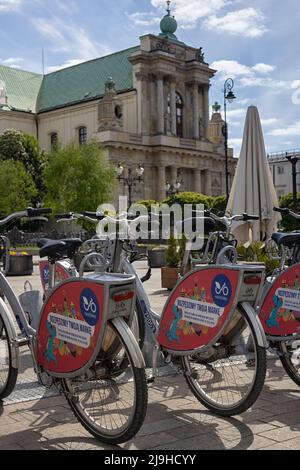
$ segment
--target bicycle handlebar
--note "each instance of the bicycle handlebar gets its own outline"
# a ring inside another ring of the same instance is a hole
[[[37,208],[39,209],[31,208],[26,209],[26,210],[13,213],[1,220],[0,221],[0,226],[6,225],[14,220],[25,218],[37,219],[41,216],[43,215],[47,215],[52,213],[52,209],[44,208]]]
[[[300,220],[300,214],[298,214],[294,212],[287,208],[280,208],[274,207],[273,210],[275,212],[281,213],[282,215],[286,215],[298,220]]]
[[[82,214],[86,217],[93,218],[93,219],[97,219],[98,221],[102,221],[106,216],[102,213],[98,212],[94,212],[86,211]]]
[[[27,210],[27,214],[29,218],[39,217],[40,216],[52,214],[52,209],[48,208],[28,208]]]

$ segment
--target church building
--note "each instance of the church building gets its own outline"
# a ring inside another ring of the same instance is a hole
[[[97,138],[114,164],[134,169],[141,164],[145,170],[143,184],[137,184],[134,189],[133,200],[146,199],[162,200],[166,197],[167,187],[180,181],[180,191],[193,191],[215,196],[225,195],[225,171],[224,124],[217,103],[213,108],[213,114],[210,121],[209,93],[211,80],[216,73],[205,61],[203,50],[188,46],[176,37],[177,20],[172,16],[168,2],[167,12],[160,24],[161,33],[157,35],[150,34],[140,37],[140,45],[119,52],[44,75],[19,70],[0,65],[0,135],[7,129],[17,129],[34,135],[39,141],[41,148],[48,153],[58,140],[64,145],[74,140],[83,145],[90,138]],[[229,154],[230,183],[233,178],[236,163],[231,148]],[[126,194],[126,190],[120,182],[119,193]]]

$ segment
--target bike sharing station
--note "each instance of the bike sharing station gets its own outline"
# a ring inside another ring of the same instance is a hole
[[[161,313],[154,312],[142,282],[132,264],[136,256],[130,240],[112,242],[99,237],[88,242],[89,251],[83,259],[78,273],[72,260],[83,242],[79,240],[40,240],[40,273],[42,288],[41,292],[33,290],[27,281],[25,291],[18,299],[4,275],[0,272],[0,288],[15,317],[20,333],[5,302],[0,300],[1,347],[8,356],[6,379],[0,388],[0,399],[9,396],[15,387],[19,366],[19,347],[29,346],[39,382],[48,389],[52,387],[65,396],[78,421],[100,441],[112,444],[126,442],[136,434],[143,424],[147,410],[147,385],[160,376],[182,374],[192,393],[208,409],[219,416],[232,416],[248,410],[256,401],[263,387],[267,365],[266,357],[267,349],[279,345],[277,351],[285,368],[296,383],[296,378],[287,362],[288,349],[299,337],[299,319],[300,313],[299,276],[300,264],[296,263],[287,269],[283,269],[288,255],[285,250],[282,255],[282,270],[265,280],[265,267],[261,264],[237,262],[236,251],[231,234],[232,220],[250,220],[256,217],[247,215],[221,218],[208,214],[226,226],[226,232],[212,232],[209,237],[210,255],[206,245],[202,261],[179,279],[176,286],[169,296]],[[235,367],[243,380],[239,391],[237,383],[224,382],[224,393],[215,375],[227,378],[226,370]],[[13,215],[2,221],[48,214],[51,209],[30,209]],[[105,220],[107,216],[89,213],[86,217]],[[111,418],[107,424],[108,414]]]

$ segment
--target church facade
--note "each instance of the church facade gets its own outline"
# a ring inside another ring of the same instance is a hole
[[[181,191],[194,191],[209,195],[217,196],[225,194],[225,159],[223,129],[224,124],[217,105],[210,121],[209,116],[209,96],[210,82],[216,72],[206,63],[202,49],[193,48],[179,41],[175,35],[177,24],[169,9],[161,22],[161,33],[157,35],[148,35],[141,37],[139,46],[48,74],[44,76],[0,66],[0,132],[13,128],[30,133],[37,137],[43,150],[50,152],[53,145],[59,140],[63,145],[73,141],[83,144],[90,138],[96,138],[106,151],[109,159],[117,165],[120,161],[124,167],[136,168],[140,163],[145,168],[144,183],[135,186],[133,196],[134,200],[145,199],[163,200],[166,196],[167,183],[181,182]],[[230,182],[233,178],[236,162],[230,149],[229,162]],[[119,194],[126,194],[126,190],[120,183]]]

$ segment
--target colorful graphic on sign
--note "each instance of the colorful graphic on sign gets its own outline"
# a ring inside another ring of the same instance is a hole
[[[240,270],[231,270],[224,268],[212,267],[195,271],[185,278],[177,287],[171,296],[164,310],[159,330],[159,340],[160,344],[170,350],[179,351],[189,351],[200,348],[210,342],[218,336],[226,321],[229,315],[235,307],[233,303],[240,275]]]
[[[51,294],[43,310],[39,329],[37,342],[38,348],[38,363],[46,369],[52,372],[62,373],[73,372],[79,370],[88,362],[95,352],[96,345],[101,331],[101,326],[104,320],[102,313],[103,305],[103,288],[101,284],[90,282],[85,282],[86,288],[82,290],[82,282],[75,280],[62,285]],[[86,308],[82,309],[82,302]]]
[[[261,307],[259,316],[266,333],[270,335],[282,336],[294,334],[300,332],[300,284],[299,282],[300,264],[293,266],[281,274],[272,286]]]

